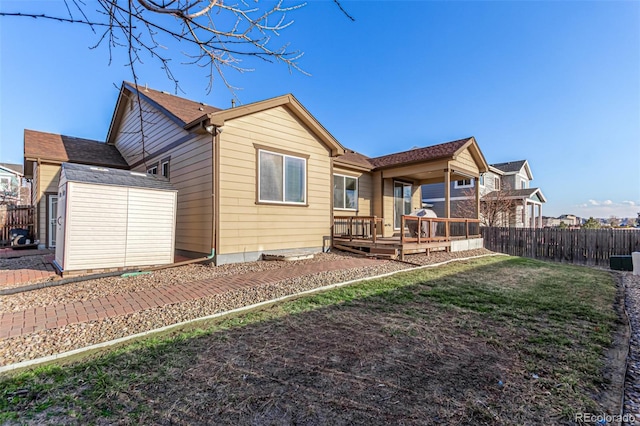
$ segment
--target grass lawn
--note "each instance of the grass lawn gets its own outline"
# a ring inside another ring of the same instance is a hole
[[[614,307],[616,288],[612,275],[602,271],[520,258],[491,257],[399,274],[307,297],[221,321],[198,324],[202,328],[141,341],[91,359],[64,366],[48,366],[0,381],[0,423],[105,424],[456,424],[572,424],[575,412],[603,413],[598,396],[607,384],[603,374],[607,351],[618,323]]]

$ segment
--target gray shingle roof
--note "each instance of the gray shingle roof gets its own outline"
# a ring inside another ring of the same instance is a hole
[[[77,182],[106,185],[143,188],[174,191],[176,190],[166,178],[160,176],[143,173],[117,169],[69,163],[63,163],[62,168],[67,180]]]
[[[515,172],[517,172],[521,170],[521,169],[524,165],[526,161],[527,160],[520,160],[516,161],[506,162],[502,163],[490,164],[490,166],[498,169],[506,173]]]

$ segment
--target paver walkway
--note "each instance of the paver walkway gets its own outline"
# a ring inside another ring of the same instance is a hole
[[[42,255],[42,251],[35,251],[29,254],[30,259],[34,259],[28,268],[12,269],[4,269],[0,270],[0,288],[7,287],[14,287],[20,284],[37,281],[41,281],[48,278],[52,278],[57,276],[54,267],[51,263],[53,259],[54,255],[50,254],[46,255]],[[6,253],[0,253],[0,258],[10,258],[10,255]]]
[[[329,271],[376,265],[387,261],[357,258],[345,260],[309,263],[302,265],[265,271],[219,277],[188,283],[169,286],[136,292],[117,294],[85,301],[32,308],[27,310],[1,313],[0,322],[0,340],[23,335],[38,331],[79,323],[128,314],[149,309],[198,299],[233,290],[274,283],[291,278]]]

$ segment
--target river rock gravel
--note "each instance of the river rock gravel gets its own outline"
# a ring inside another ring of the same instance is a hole
[[[55,328],[12,338],[0,340],[0,366],[55,354],[198,318],[328,285],[413,268],[416,264],[423,265],[434,264],[453,259],[493,254],[485,248],[471,251],[454,253],[436,252],[428,256],[423,254],[406,256],[407,263],[387,261],[374,266],[337,270],[292,278],[269,284],[258,284],[252,287],[230,291],[201,299],[168,305],[97,321],[92,321]],[[0,312],[18,311],[51,304],[63,304],[94,299],[110,295],[145,290],[218,277],[283,268],[310,262],[323,262],[340,260],[353,255],[346,253],[318,253],[313,259],[290,262],[262,261],[218,266],[194,264],[156,271],[151,274],[125,278],[117,276],[50,287],[0,297]]]

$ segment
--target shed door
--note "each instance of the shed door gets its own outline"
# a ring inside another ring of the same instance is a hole
[[[59,190],[56,205],[56,209],[57,213],[55,229],[55,259],[58,264],[64,269],[64,253],[65,233],[66,205],[67,185],[66,185],[60,187]]]

